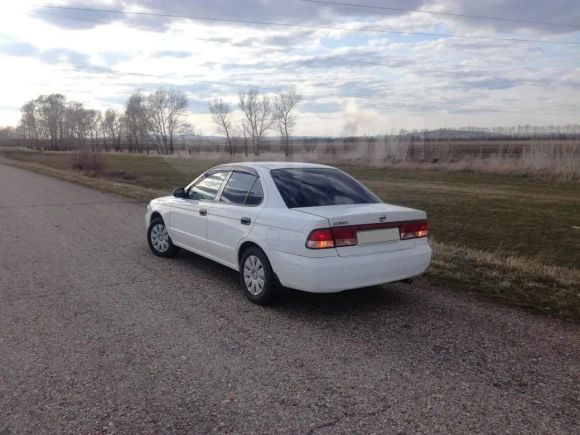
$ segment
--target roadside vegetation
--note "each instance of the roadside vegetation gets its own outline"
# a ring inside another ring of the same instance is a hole
[[[500,174],[435,171],[417,167],[409,168],[392,167],[384,169],[355,166],[342,166],[345,170],[366,184],[386,201],[422,209],[428,212],[435,256],[433,264],[424,279],[431,283],[457,290],[481,294],[494,300],[578,321],[580,315],[580,182],[546,182],[541,179]],[[202,172],[221,161],[162,156],[109,153],[100,154],[90,153],[38,152],[18,150],[3,150],[0,154],[10,164],[72,181],[110,192],[119,193],[139,201],[146,201],[157,195],[168,193],[172,187],[185,185]]]

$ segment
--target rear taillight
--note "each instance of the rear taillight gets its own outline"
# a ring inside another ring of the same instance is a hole
[[[353,246],[357,244],[356,227],[332,227],[334,228],[322,229],[318,229],[311,232],[306,242],[306,246],[311,249],[321,249],[338,247]]]
[[[425,219],[421,221],[417,221],[405,223],[401,223],[399,226],[400,236],[401,240],[426,237],[428,236],[428,223]]]
[[[348,226],[350,227],[335,227],[331,228],[335,243],[335,246],[338,247],[352,246],[357,244],[356,227]]]
[[[320,249],[344,247],[357,245],[357,232],[362,231],[368,231],[399,227],[400,240],[428,237],[428,225],[427,220],[421,220],[419,221],[410,221],[370,224],[336,227],[321,229],[317,229],[311,232],[306,241],[306,247],[312,249]]]
[[[331,248],[335,247],[334,239],[332,233],[330,229],[319,229],[312,231],[308,237],[306,244],[307,248],[314,249],[320,249]]]

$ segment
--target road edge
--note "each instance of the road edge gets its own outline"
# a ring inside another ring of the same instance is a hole
[[[92,177],[76,172],[61,170],[38,164],[13,160],[6,158],[0,158],[0,164],[1,164],[56,178],[104,192],[119,195],[143,203],[147,203],[154,198],[166,194],[166,192],[146,188],[102,178]]]

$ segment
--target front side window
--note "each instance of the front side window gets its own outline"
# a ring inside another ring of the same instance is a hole
[[[216,197],[218,192],[228,173],[226,170],[221,172],[217,172],[209,175],[194,185],[189,189],[189,198],[197,200],[212,200]]]
[[[258,177],[254,175],[242,172],[234,172],[229,179],[221,195],[220,201],[232,204],[244,205],[249,192]]]
[[[280,193],[288,208],[313,207],[321,206],[376,203],[380,201],[366,188],[346,174],[336,169],[328,168],[289,168],[272,170],[271,175]]]

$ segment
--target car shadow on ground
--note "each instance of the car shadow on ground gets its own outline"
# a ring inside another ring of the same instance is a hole
[[[366,311],[370,309],[375,310],[394,309],[406,303],[406,299],[401,291],[395,288],[391,288],[387,285],[381,285],[344,291],[339,293],[319,294],[300,291],[283,287],[280,288],[275,302],[272,306],[282,309],[317,310],[317,312],[338,313],[343,313],[357,311],[361,310]]]
[[[373,311],[385,311],[396,310],[411,303],[411,299],[405,290],[406,284],[387,284],[345,291],[338,293],[322,294],[310,293],[279,286],[277,295],[270,307],[272,309],[291,312],[296,311],[305,314],[309,312],[319,315],[342,315],[359,312],[366,313]],[[223,281],[223,286],[215,291],[227,292],[226,297],[234,298],[238,295],[243,297],[240,285],[238,272],[220,264],[190,252],[181,251],[175,259],[185,268],[190,270],[192,274],[204,273]]]
[[[216,308],[218,315],[229,319],[233,328],[238,328],[242,325],[268,325],[271,337],[261,338],[272,346],[280,346],[279,336],[290,337],[294,340],[303,340],[307,337],[325,337],[324,340],[334,340],[354,346],[363,346],[368,355],[380,355],[385,346],[401,355],[413,354],[416,361],[438,361],[454,367],[458,360],[468,349],[456,349],[453,344],[449,345],[449,313],[431,305],[423,292],[412,285],[402,284],[390,284],[357,289],[331,294],[315,294],[281,287],[273,304],[263,307],[252,304],[243,294],[237,272],[203,257],[187,252],[182,252],[174,259],[180,272],[192,282],[199,279],[212,283],[204,291],[211,293],[211,298],[203,297],[207,304],[220,304]],[[425,336],[436,337],[440,333],[441,339],[433,338],[425,344]],[[191,292],[199,291],[192,288]]]

